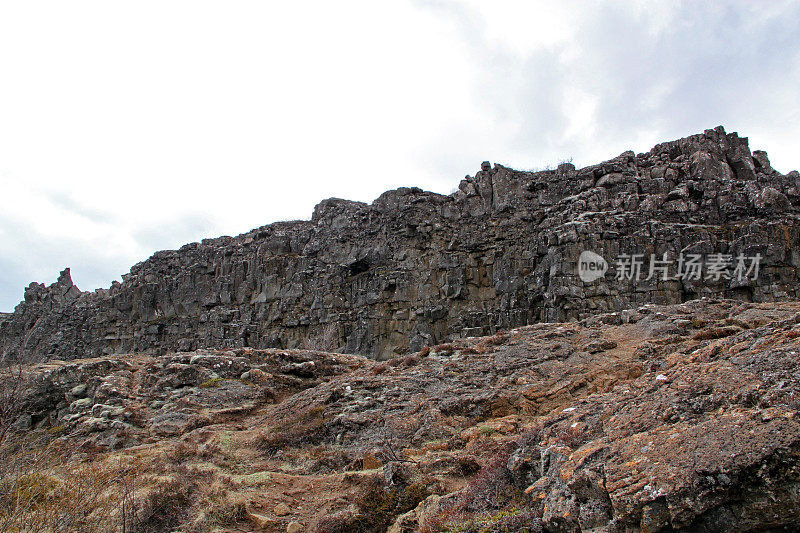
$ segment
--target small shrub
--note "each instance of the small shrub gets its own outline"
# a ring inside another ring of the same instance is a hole
[[[20,447],[1,446],[0,451],[4,459],[0,467],[0,531],[65,531],[64,527],[85,533],[97,533],[114,530],[120,519],[127,524],[131,521],[132,492],[138,484],[139,465],[114,465],[98,460],[88,462],[79,460],[73,449],[53,441],[29,439]]]
[[[337,349],[339,336],[337,325],[336,323],[327,323],[318,328],[318,332],[314,335],[309,335],[303,342],[303,348],[309,350],[328,352],[332,352]]]
[[[428,521],[425,529],[429,532],[442,532],[520,531],[509,527],[518,515],[517,508],[525,505],[525,495],[515,482],[513,475],[506,466],[513,447],[508,446],[501,449],[497,456],[480,470],[474,478],[460,493],[459,498],[448,507],[443,509]]]
[[[511,473],[506,466],[510,454],[503,453],[482,468],[464,492],[459,503],[463,510],[473,512],[480,512],[501,509],[524,498],[519,489],[515,484]]]
[[[434,347],[433,350],[437,355],[451,355],[455,350],[455,346],[450,343],[445,344],[441,344]]]
[[[35,511],[41,509],[42,505],[49,499],[53,497],[56,492],[60,487],[60,483],[54,476],[38,471],[35,471],[21,475],[8,487],[12,490],[0,490],[2,497],[1,505],[4,509],[13,507],[17,501],[21,501],[26,502],[27,509]],[[2,489],[7,489],[7,487],[2,487]]]
[[[420,362],[420,358],[411,354],[403,359],[403,365],[407,367],[411,367],[415,366]]]
[[[376,365],[372,368],[372,373],[375,375],[379,375],[384,373],[388,370],[389,366],[387,363],[383,362]]]
[[[487,346],[499,345],[503,344],[508,341],[508,336],[505,332],[501,330],[496,333],[496,334],[492,336],[487,338],[484,342]]]
[[[577,427],[573,428],[568,426],[566,427],[561,427],[557,428],[555,437],[556,441],[575,449],[580,447],[586,439],[586,428]]]
[[[165,457],[166,460],[174,465],[179,465],[183,464],[198,454],[198,447],[196,443],[192,442],[179,441],[171,448]]]
[[[326,429],[324,415],[325,405],[314,405],[298,413],[295,417],[284,421],[279,425],[272,428],[266,433],[261,435],[257,444],[258,448],[268,453],[273,453],[283,448],[305,444],[317,443],[324,438]]]
[[[309,454],[313,461],[309,469],[313,473],[330,473],[342,471],[349,465],[353,463],[354,459],[349,454],[346,449],[335,447],[327,447],[323,445],[311,449]]]
[[[188,515],[188,510],[191,504],[191,497],[196,488],[194,484],[190,483],[185,477],[181,477],[159,484],[157,488],[149,493],[138,514],[138,520],[131,533],[148,533],[172,531],[185,521]]]
[[[404,486],[385,487],[382,475],[376,474],[368,479],[355,499],[355,503],[359,509],[362,519],[360,527],[364,529],[350,530],[366,533],[386,531],[397,516],[413,509],[430,494],[423,482],[417,481]]]
[[[205,530],[218,528],[224,526],[231,526],[248,519],[248,513],[244,503],[231,501],[228,495],[227,491],[213,491],[201,499],[199,507],[204,510],[200,523],[195,523],[195,529]]]

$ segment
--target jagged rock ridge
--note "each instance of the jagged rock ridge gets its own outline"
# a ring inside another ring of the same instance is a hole
[[[0,346],[4,360],[83,357],[114,353],[247,347],[317,347],[383,358],[458,337],[490,334],[499,329],[545,321],[569,320],[650,303],[673,304],[709,294],[754,302],[798,298],[800,175],[796,170],[784,175],[771,168],[766,152],[750,150],[747,139],[719,128],[657,146],[645,154],[626,152],[606,162],[577,170],[570,163],[543,172],[522,172],[486,163],[477,174],[462,181],[457,192],[447,196],[408,187],[386,192],[371,204],[335,199],[324,200],[315,209],[311,220],[275,223],[236,237],[220,237],[153,254],[110,288],[89,293],[76,290],[66,269],[54,285],[31,284],[13,314],[0,317]],[[610,261],[624,253],[675,257],[682,252],[762,255],[761,269],[756,280],[616,280],[613,268],[598,280],[587,284],[576,275],[577,259],[583,250],[595,251]]]

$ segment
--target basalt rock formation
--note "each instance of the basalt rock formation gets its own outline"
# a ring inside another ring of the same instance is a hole
[[[3,492],[18,479],[20,501],[37,503],[18,520],[27,525],[54,506],[77,526],[94,517],[105,525],[91,531],[123,531],[120,501],[130,486],[136,487],[136,498],[126,509],[135,531],[379,533],[512,532],[714,532],[797,531],[800,510],[800,302],[750,303],[701,299],[668,306],[646,305],[617,313],[594,315],[579,322],[534,324],[487,337],[462,339],[382,363],[361,356],[292,350],[238,348],[152,355],[131,354],[26,365],[19,375],[0,370],[0,397],[8,400],[0,413],[0,470]],[[67,450],[55,464],[33,462],[37,434],[51,450]],[[69,502],[79,497],[93,502],[116,501],[108,514],[99,504],[70,513]],[[49,493],[77,478],[88,488],[53,499]],[[21,450],[3,442],[3,422],[14,427],[8,435],[35,443]],[[30,489],[30,479],[52,480],[43,496]],[[10,497],[0,499],[0,519],[7,517]]]
[[[3,360],[67,359],[117,353],[187,351],[203,348],[282,348],[315,347],[385,358],[427,345],[538,322],[580,319],[592,314],[631,308],[647,303],[672,304],[708,295],[757,302],[797,298],[800,261],[800,172],[782,174],[771,168],[766,152],[750,150],[747,139],[719,128],[656,146],[647,153],[626,152],[606,162],[581,169],[566,163],[554,170],[523,172],[485,163],[473,178],[468,176],[451,196],[406,187],[384,193],[371,204],[335,199],[320,202],[309,221],[275,223],[235,237],[221,237],[154,254],[108,289],[82,293],[74,286],[66,269],[54,285],[31,284],[13,314],[0,317],[0,344]],[[675,262],[686,252],[709,258],[715,254],[760,258],[759,270],[746,277],[724,275],[700,279],[648,276],[649,257]],[[600,279],[583,282],[577,270],[579,256],[588,249],[612,264]],[[625,254],[645,257],[642,279],[627,279],[613,264]]]

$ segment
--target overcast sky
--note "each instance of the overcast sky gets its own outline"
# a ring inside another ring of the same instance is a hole
[[[29,281],[53,282],[61,269],[70,265],[75,283],[84,291],[106,286],[155,251],[222,234],[235,235],[276,220],[307,219],[320,199],[333,196],[370,202],[384,190],[414,185],[447,194],[485,159],[522,169],[540,168],[571,158],[579,167],[721,125],[750,137],[751,147],[767,149],[775,168],[785,173],[800,166],[800,2],[573,2],[408,0],[324,1],[69,1],[0,1],[0,312],[13,310]]]

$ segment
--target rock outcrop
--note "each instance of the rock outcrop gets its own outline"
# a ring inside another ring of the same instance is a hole
[[[747,140],[720,128],[657,146],[645,154],[626,152],[607,162],[581,169],[562,163],[555,171],[523,172],[485,163],[477,174],[462,181],[457,192],[447,196],[406,187],[384,193],[370,205],[331,198],[318,204],[310,221],[278,222],[239,236],[210,239],[154,254],[109,288],[90,293],[77,291],[66,269],[54,285],[31,284],[13,314],[0,317],[0,346],[4,360],[66,359],[132,352],[189,351],[204,348],[282,348],[317,347],[385,359],[423,346],[543,321],[571,320],[651,303],[671,304],[709,295],[756,302],[797,298],[800,261],[800,173],[782,174],[771,168],[766,152],[751,152]],[[700,254],[707,264],[699,280],[650,270],[650,257],[678,266],[681,254]],[[599,279],[584,281],[577,272],[581,252],[592,251],[611,264]],[[620,257],[643,256],[642,279],[625,277]],[[740,257],[759,258],[758,271],[750,270],[733,275]],[[731,261],[730,270],[715,275],[709,264],[717,253]]]
[[[748,303],[703,299],[667,306],[647,305],[617,313],[596,315],[578,322],[535,324],[488,337],[463,339],[381,363],[359,356],[303,350],[202,350],[190,353],[140,354],[27,365],[14,388],[14,373],[0,372],[0,392],[17,391],[1,422],[13,423],[18,438],[45,434],[49,449],[67,448],[79,463],[108,468],[132,464],[138,502],[161,502],[133,509],[142,522],[171,519],[169,531],[286,531],[293,523],[315,532],[509,531],[586,532],[791,531],[800,519],[800,303]],[[121,491],[117,476],[108,476],[111,490]],[[18,456],[5,449],[4,463]]]

